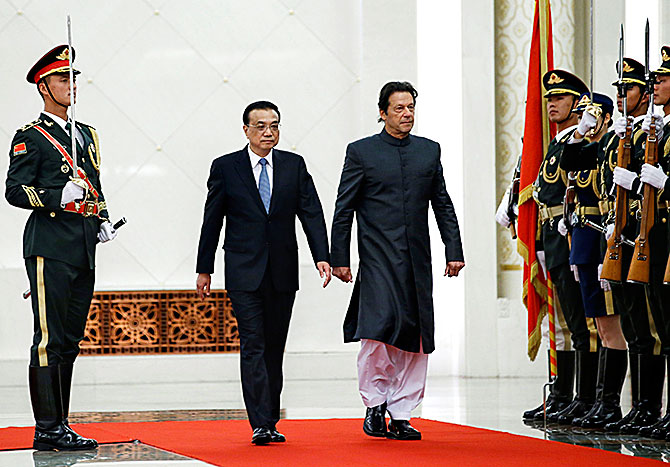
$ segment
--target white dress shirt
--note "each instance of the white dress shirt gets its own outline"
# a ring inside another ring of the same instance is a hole
[[[60,117],[47,111],[43,111],[43,113],[49,116],[69,135],[69,133],[66,129],[67,122]],[[84,147],[84,140],[83,136],[78,128],[76,128],[76,138],[81,147]]]
[[[262,168],[260,161],[262,157],[253,152],[253,151],[249,146],[247,147],[251,165],[257,188],[259,185],[259,181]],[[265,158],[267,161],[266,168],[268,176],[270,187],[270,191],[272,194],[273,182],[273,150],[271,149],[269,153]]]

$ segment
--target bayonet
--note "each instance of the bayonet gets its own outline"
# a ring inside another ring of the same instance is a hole
[[[72,45],[72,32],[70,15],[67,15],[67,31],[68,39],[69,65],[70,108],[70,125],[73,166],[73,175],[75,179],[79,178],[78,174],[78,170],[76,150],[76,130],[75,107],[74,78],[74,70],[73,66],[74,57]]]

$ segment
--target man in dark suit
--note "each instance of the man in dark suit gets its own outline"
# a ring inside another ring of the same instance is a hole
[[[257,445],[285,441],[285,437],[275,429],[280,416],[280,397],[283,381],[282,368],[283,356],[295,293],[298,288],[298,250],[295,228],[295,217],[299,219],[306,235],[315,264],[326,287],[331,277],[327,232],[321,204],[313,182],[302,157],[294,153],[273,149],[279,139],[280,113],[276,105],[265,100],[248,105],[243,114],[243,129],[249,141],[248,146],[241,150],[215,159],[211,167],[197,262],[197,292],[201,299],[209,295],[215,255],[224,218],[226,222],[224,245],[226,287],[238,324],[241,349],[241,376],[244,401],[253,431],[252,442]]]
[[[345,283],[353,281],[350,266],[350,241],[354,213],[358,224],[358,245],[360,264],[344,326],[345,342],[362,341],[358,359],[359,391],[367,409],[363,429],[367,435],[394,439],[421,440],[421,434],[409,424],[411,412],[423,400],[428,356],[435,348],[431,258],[427,208],[432,207],[445,249],[446,265],[445,276],[456,276],[465,265],[458,223],[453,205],[445,186],[439,144],[426,138],[411,135],[417,92],[409,82],[389,82],[381,89],[378,103],[380,119],[385,125],[380,133],[348,144],[339,187],[332,229],[332,253],[333,274]],[[385,414],[388,410],[392,420],[386,429]]]
[[[80,436],[70,428],[68,420],[73,364],[79,352],[79,343],[84,337],[86,321],[94,289],[96,243],[112,240],[117,235],[109,221],[100,181],[100,156],[97,132],[91,127],[76,121],[75,128],[77,165],[73,160],[71,122],[68,118],[68,109],[71,105],[70,84],[70,58],[68,45],[60,45],[45,54],[28,72],[27,81],[36,86],[44,102],[44,109],[39,118],[18,130],[13,138],[6,182],[6,199],[11,205],[32,211],[24,230],[23,253],[30,283],[34,318],[34,333],[30,356],[29,381],[32,405],[36,423],[33,447],[38,450],[74,450],[96,448],[97,441]],[[76,96],[76,84],[72,84]]]

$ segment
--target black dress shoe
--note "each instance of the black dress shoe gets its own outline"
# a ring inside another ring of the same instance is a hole
[[[269,429],[264,427],[254,428],[251,442],[256,445],[264,445],[270,443],[272,440],[272,435]]]
[[[363,430],[367,435],[375,437],[386,437],[386,422],[385,417],[386,407],[386,403],[382,404],[374,407],[368,407],[366,410],[366,416],[364,421]]]
[[[409,421],[405,420],[390,420],[388,427],[388,431],[385,436],[390,439],[403,440],[421,440],[421,433],[410,425]]]
[[[270,429],[271,438],[271,442],[284,442],[286,441],[286,437],[281,433],[276,430],[276,428],[272,428],[274,429]]]

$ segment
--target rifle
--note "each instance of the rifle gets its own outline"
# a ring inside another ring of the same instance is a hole
[[[616,188],[614,233],[607,242],[607,249],[600,278],[620,284],[623,280],[622,264],[623,248],[623,231],[627,224],[628,219],[629,199],[628,191],[617,184]],[[617,167],[628,169],[631,158],[632,123],[628,120],[627,109],[627,88],[623,80],[624,31],[621,23],[620,32],[618,69],[619,77],[617,85],[618,95],[622,98],[623,116],[626,120],[626,129],[624,138],[620,139],[617,151]]]
[[[516,239],[517,236],[515,224],[518,216],[514,208],[514,207],[518,205],[520,180],[521,160],[521,155],[520,155],[515,169],[511,185],[509,189],[507,213],[510,220],[509,228],[512,239]]]
[[[651,185],[644,183],[639,234],[635,242],[635,248],[628,275],[628,282],[635,283],[648,284],[650,268],[648,235],[656,220],[656,188]],[[646,141],[645,156],[645,163],[655,166],[658,160],[656,129],[653,115],[654,99],[654,86],[655,76],[649,72],[649,23],[647,19],[645,34],[645,80],[649,89],[650,100],[648,113],[651,117],[651,124]]]

